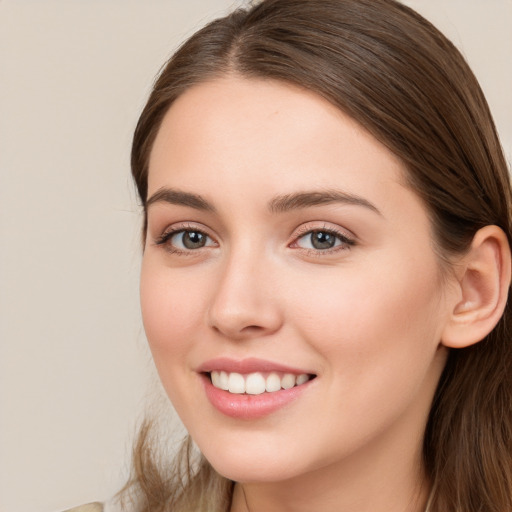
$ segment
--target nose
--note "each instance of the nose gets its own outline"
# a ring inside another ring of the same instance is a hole
[[[277,292],[278,284],[276,280],[272,278],[273,273],[263,258],[232,256],[226,263],[212,292],[211,302],[208,312],[208,322],[210,327],[227,338],[238,340],[267,336],[274,333],[280,329],[283,318]]]

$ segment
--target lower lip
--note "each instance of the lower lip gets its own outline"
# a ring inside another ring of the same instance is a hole
[[[209,377],[203,374],[202,377],[207,397],[212,405],[220,412],[225,415],[234,418],[251,420],[261,418],[273,413],[297,400],[309,386],[312,381],[309,381],[304,384],[286,390],[282,390],[274,392],[266,392],[258,395],[242,394],[234,394],[214,387]]]

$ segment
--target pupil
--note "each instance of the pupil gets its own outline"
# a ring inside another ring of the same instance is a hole
[[[190,231],[192,232],[185,232],[183,236],[183,242],[184,246],[188,249],[193,249],[203,247],[205,244],[205,237],[201,232],[196,232]]]
[[[335,244],[336,239],[335,236],[327,232],[323,232],[319,231],[320,232],[315,232],[311,234],[311,242],[313,247],[317,249],[327,249],[332,248]]]

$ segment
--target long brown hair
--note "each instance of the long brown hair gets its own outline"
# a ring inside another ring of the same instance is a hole
[[[500,226],[511,240],[511,196],[507,165],[486,100],[475,78],[461,54],[435,27],[409,8],[393,0],[266,0],[247,9],[240,9],[207,25],[184,43],[163,69],[140,117],[133,140],[132,171],[143,206],[146,200],[149,154],[163,118],[175,99],[195,84],[229,74],[289,82],[317,93],[357,121],[406,163],[410,185],[423,200],[431,218],[437,252],[445,264],[451,255],[465,252],[478,228],[492,224]],[[511,311],[508,305],[500,322],[485,340],[470,347],[451,351],[433,403],[424,438],[424,463],[433,488],[430,512],[511,512],[512,506],[512,350],[509,327]],[[164,478],[151,457],[147,424],[142,429],[135,452],[135,470],[132,487],[144,496],[140,510],[228,510],[232,486],[201,460],[197,468]]]

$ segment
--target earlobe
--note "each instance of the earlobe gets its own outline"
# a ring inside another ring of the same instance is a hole
[[[493,225],[482,228],[475,234],[469,251],[461,258],[457,293],[446,324],[443,330],[441,341],[444,346],[452,348],[461,348],[472,345],[485,338],[497,324],[502,315],[506,305],[511,277],[511,253],[507,238],[502,229]]]

